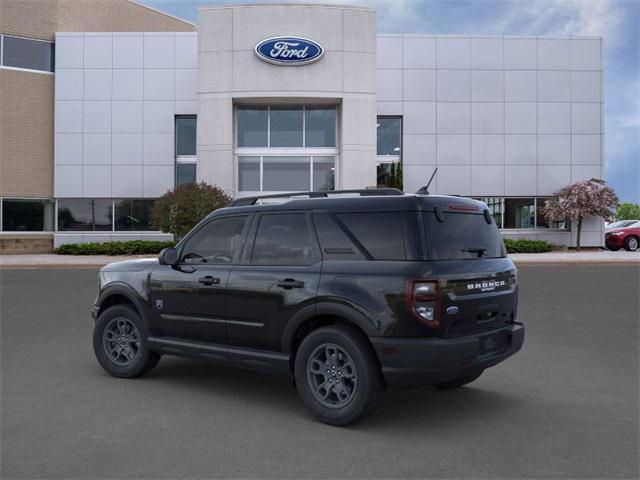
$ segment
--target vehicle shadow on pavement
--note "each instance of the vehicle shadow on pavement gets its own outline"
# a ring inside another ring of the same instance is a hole
[[[526,399],[508,393],[491,390],[483,386],[482,377],[472,385],[449,391],[430,388],[408,391],[388,391],[375,411],[363,421],[348,428],[366,431],[382,429],[386,431],[420,427],[428,425],[431,430],[440,427],[450,429],[453,423],[464,426],[464,422],[490,422],[492,418],[504,417],[505,411],[522,408],[529,403]],[[197,392],[202,396],[203,390],[211,397],[211,403],[222,400],[241,403],[258,412],[279,410],[289,416],[294,413],[300,421],[313,419],[298,397],[291,377],[268,375],[247,370],[219,366],[202,361],[168,357],[162,359],[159,365],[143,379],[154,383],[162,383],[164,387],[180,389],[185,396]],[[334,428],[323,424],[317,421],[318,426],[325,428]]]

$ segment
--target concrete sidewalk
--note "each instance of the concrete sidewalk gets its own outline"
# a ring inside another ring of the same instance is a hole
[[[132,259],[147,258],[155,258],[156,255],[122,256],[85,256],[42,254],[32,255],[0,255],[0,268],[95,268],[103,266],[109,263]],[[640,264],[640,251],[634,252],[620,251],[616,252],[608,251],[585,251],[581,252],[569,251],[535,254],[515,254],[509,255],[516,264]]]

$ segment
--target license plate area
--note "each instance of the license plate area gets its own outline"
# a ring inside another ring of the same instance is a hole
[[[508,346],[508,338],[504,333],[500,332],[479,336],[479,356],[489,356],[498,354],[504,352]]]

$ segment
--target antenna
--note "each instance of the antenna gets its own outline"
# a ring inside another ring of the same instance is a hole
[[[417,194],[429,195],[429,193],[428,189],[436,174],[438,169],[438,167],[436,167],[433,172],[433,173],[430,178],[426,185],[420,188],[416,193]]]

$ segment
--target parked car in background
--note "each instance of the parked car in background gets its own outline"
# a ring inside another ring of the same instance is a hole
[[[624,248],[629,251],[636,251],[640,243],[640,221],[635,221],[628,225],[623,227],[610,229],[606,230],[605,237],[605,244],[608,249],[615,251],[619,250],[620,248]]]
[[[605,230],[609,230],[617,228],[622,228],[630,226],[634,224],[635,223],[640,223],[640,220],[619,220],[605,225]]]

